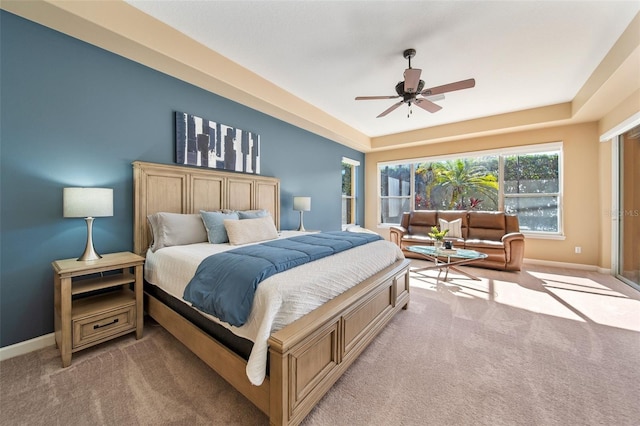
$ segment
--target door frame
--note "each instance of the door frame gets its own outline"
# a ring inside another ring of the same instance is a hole
[[[616,127],[600,137],[600,141],[605,141],[610,140],[612,152],[611,158],[612,174],[612,191],[610,216],[611,218],[611,263],[613,275],[618,279],[640,291],[640,284],[632,281],[623,276],[620,272],[621,266],[621,220],[620,216],[621,208],[621,196],[624,183],[621,179],[621,151],[620,147],[622,135],[636,126],[640,125],[640,111]]]

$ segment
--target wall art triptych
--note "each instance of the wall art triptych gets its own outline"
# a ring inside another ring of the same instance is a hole
[[[180,164],[258,174],[260,173],[260,134],[240,129],[182,112],[175,112],[176,145],[176,163]]]

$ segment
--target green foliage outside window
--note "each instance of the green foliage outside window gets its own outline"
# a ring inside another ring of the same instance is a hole
[[[504,175],[505,187],[505,193],[509,194],[528,193],[552,193],[559,192],[559,161],[557,152],[552,154],[518,155],[509,156],[505,157]]]
[[[416,164],[416,209],[468,210],[473,209],[496,210],[498,202],[497,157],[491,157],[484,159],[467,158],[445,161]]]
[[[352,196],[352,167],[350,164],[342,163],[342,195]]]

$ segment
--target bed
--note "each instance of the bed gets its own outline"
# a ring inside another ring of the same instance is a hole
[[[258,341],[248,348],[249,357],[241,348],[229,343],[225,337],[214,334],[203,323],[205,315],[192,308],[185,310],[182,303],[172,301],[174,293],[158,291],[149,283],[145,283],[145,308],[147,313],[266,414],[273,425],[299,424],[335,382],[397,312],[408,307],[409,299],[408,261],[400,257],[388,261],[370,276],[358,276],[358,268],[343,276],[344,282],[355,281],[354,285],[312,310],[264,337],[263,354],[257,358],[267,366],[253,367],[251,357]],[[159,212],[195,214],[202,210],[266,210],[279,230],[280,188],[277,178],[190,167],[139,162],[134,162],[134,251],[145,257],[152,239],[146,217]],[[161,275],[156,269],[167,262],[150,256],[146,273],[153,282]],[[259,285],[279,279],[275,275]],[[329,271],[326,264],[318,270]],[[315,268],[312,264],[297,267]],[[240,343],[246,336],[239,336]],[[259,370],[264,372],[261,380]]]

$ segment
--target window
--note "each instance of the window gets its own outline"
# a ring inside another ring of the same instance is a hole
[[[379,168],[380,189],[380,210],[382,223],[400,223],[402,213],[411,210],[411,197],[410,190],[413,177],[413,171],[412,164],[399,164],[383,166]]]
[[[550,152],[534,153],[507,155],[501,157],[504,173],[503,185],[504,211],[508,213],[517,214],[519,219],[520,229],[524,232],[537,232],[560,233],[560,202],[561,198],[560,189],[559,163],[560,151],[552,151]]]
[[[357,161],[343,157],[342,162],[342,225],[344,226],[352,224],[355,224],[356,216],[356,177],[357,175],[356,168],[361,164]]]
[[[494,211],[501,210],[518,216],[522,232],[533,234],[561,234],[561,143],[552,143],[517,148],[462,155],[429,158],[378,164],[380,193],[379,198],[380,224],[399,224],[402,213],[412,210],[479,210]]]

